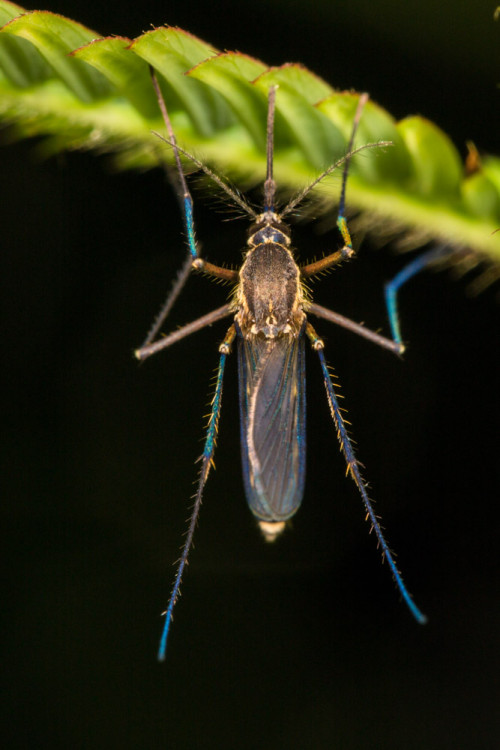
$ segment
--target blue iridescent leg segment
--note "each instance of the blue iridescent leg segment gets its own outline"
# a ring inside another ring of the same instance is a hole
[[[160,87],[154,70],[151,67],[151,77],[161,112],[169,137],[168,141],[173,149],[175,159],[182,193],[182,198],[183,212],[188,243],[189,250],[192,260],[198,258],[198,253],[194,231],[193,208],[193,202],[184,175],[178,149],[175,135]]]
[[[385,285],[384,289],[386,305],[393,339],[399,344],[402,344],[401,334],[397,304],[397,294],[399,290],[406,282],[436,261],[441,260],[451,254],[450,248],[440,246],[422,254],[413,260],[407,265],[389,282]]]
[[[172,619],[173,611],[179,595],[182,576],[186,565],[194,534],[201,505],[203,492],[213,460],[216,444],[216,440],[221,407],[223,378],[225,363],[236,334],[234,325],[231,325],[222,344],[219,348],[220,356],[215,389],[203,452],[200,458],[201,466],[195,498],[185,542],[183,546],[168,606],[165,615],[165,622],[159,646],[158,659],[162,662],[165,658],[166,648],[169,629]]]
[[[368,495],[366,485],[361,474],[359,462],[356,457],[334,389],[331,375],[323,352],[324,346],[323,341],[319,338],[311,325],[307,324],[306,332],[313,348],[318,354],[323,375],[330,410],[337,430],[337,434],[341,448],[347,463],[348,471],[356,484],[360,493],[366,512],[367,519],[369,519],[374,530],[379,544],[382,550],[382,556],[388,563],[397,586],[410,611],[419,624],[427,623],[427,618],[414,603],[405,585],[386,541],[379,521]]]

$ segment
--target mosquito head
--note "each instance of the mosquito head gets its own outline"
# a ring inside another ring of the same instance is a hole
[[[263,244],[270,243],[276,243],[288,247],[290,244],[290,229],[285,223],[281,222],[281,216],[273,211],[267,210],[257,216],[256,222],[249,227],[247,243],[250,248]]]

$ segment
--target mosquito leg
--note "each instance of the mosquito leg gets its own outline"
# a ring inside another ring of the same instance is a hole
[[[150,343],[140,348],[135,351],[135,356],[138,360],[142,361],[154,354],[170,346],[180,340],[218,321],[219,320],[232,314],[230,304],[226,304],[221,307],[201,317],[166,336],[152,343]]]
[[[350,163],[355,137],[363,110],[368,100],[368,94],[364,93],[360,95],[353,123],[344,164],[341,191],[337,219],[337,226],[342,236],[344,244],[340,250],[314,263],[301,267],[301,274],[306,277],[314,275],[353,257],[355,253],[352,245],[352,241],[345,216],[346,189]]]
[[[326,308],[315,303],[310,303],[307,308],[307,312],[327,320],[371,341],[376,344],[397,354],[402,354],[404,350],[403,344],[397,342],[373,331],[340,314]]]
[[[160,330],[186,283],[192,270],[193,258],[197,258],[197,252],[194,231],[192,212],[192,200],[183,174],[181,162],[177,152],[175,135],[172,128],[162,93],[155,74],[151,68],[152,81],[157,96],[160,109],[172,142],[176,161],[178,174],[183,193],[182,200],[182,205],[188,240],[189,253],[160,311],[154,321],[140,349],[147,347],[155,338]]]
[[[179,154],[179,149],[160,87],[153,69],[151,69],[152,81],[169,138],[168,142],[172,146],[178,174],[178,185],[181,201],[188,247],[188,256],[181,269],[171,291],[153,324],[141,348],[147,346],[154,339],[171,310],[189,277],[192,268],[203,272],[214,277],[235,282],[238,276],[236,272],[231,270],[220,267],[205,261],[199,255],[196,239],[193,211],[193,201],[184,174]]]
[[[204,261],[200,256],[196,240],[193,210],[193,202],[182,167],[179,151],[185,152],[179,148],[162,93],[154,70],[151,67],[151,77],[168,135],[168,142],[172,147],[177,168],[179,180],[182,204],[188,247],[193,267],[212,276],[236,282],[238,274],[230,269],[226,269]],[[220,183],[216,175],[209,171],[211,178],[216,180]],[[203,167],[196,159],[197,166]],[[223,187],[229,188],[222,182]]]
[[[220,354],[215,391],[212,401],[211,409],[203,452],[200,458],[201,464],[197,487],[185,542],[182,549],[172,590],[165,616],[165,622],[160,642],[158,658],[161,662],[165,659],[166,647],[169,629],[172,619],[173,610],[179,595],[182,576],[187,562],[201,505],[203,492],[213,460],[221,407],[223,376],[226,359],[231,349],[231,345],[236,335],[235,326],[231,325],[219,350]]]
[[[192,261],[190,256],[188,256],[180,270],[164,303],[152,324],[148,333],[139,350],[141,350],[146,347],[155,339],[187,281],[192,269]]]
[[[138,350],[141,351],[150,345],[156,337],[175,303],[189,276],[193,267],[197,269],[199,260],[193,262],[190,255],[186,259],[175,280],[165,302],[154,321],[148,334]],[[206,274],[231,281],[235,281],[237,277],[237,273],[231,269],[219,268],[208,262],[204,262],[199,259],[201,262],[201,270]],[[214,268],[224,273],[213,273]],[[163,344],[162,348],[169,344]]]
[[[312,263],[301,266],[300,271],[301,275],[306,278],[313,276],[333,267],[346,260],[348,260],[354,255],[354,251],[352,247],[344,246],[340,250]]]
[[[361,496],[365,509],[367,518],[371,523],[371,527],[375,532],[379,545],[382,550],[382,556],[388,563],[397,586],[404,600],[415,619],[421,624],[425,624],[427,619],[414,603],[405,585],[386,541],[378,518],[369,499],[366,485],[361,474],[360,465],[356,457],[335,392],[331,375],[323,352],[324,344],[311,325],[307,323],[306,332],[311,342],[312,347],[318,354],[323,375],[325,387],[332,417],[336,427],[338,439],[347,464],[347,469],[356,484]]]
[[[386,283],[384,289],[386,306],[388,314],[392,335],[395,342],[402,345],[402,340],[401,335],[397,305],[397,294],[400,288],[411,278],[435,262],[443,259],[451,253],[450,249],[446,247],[440,246],[424,253],[413,260],[400,271],[390,282]]]
[[[184,174],[175,135],[161,90],[154,70],[151,68],[151,76],[160,109],[169,137],[169,142],[172,147],[177,168],[182,197],[184,219],[189,251],[193,260],[199,257],[195,236],[193,214],[193,202]]]
[[[351,237],[347,225],[345,214],[346,192],[347,181],[351,157],[350,154],[353,149],[354,141],[362,113],[369,97],[367,93],[362,93],[359,98],[347,151],[347,155],[344,167],[338,213],[337,221],[337,225],[342,235],[344,242],[344,248],[350,248],[353,252]]]

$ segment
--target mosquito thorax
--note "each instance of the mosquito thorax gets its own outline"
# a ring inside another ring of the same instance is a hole
[[[290,249],[290,232],[288,226],[281,222],[279,215],[272,211],[264,211],[250,229],[247,242],[248,250],[243,264],[240,270],[236,301],[238,312],[236,318],[243,335],[261,335],[270,339],[286,334],[298,335],[305,316],[302,309],[303,295],[300,280],[300,272]]]

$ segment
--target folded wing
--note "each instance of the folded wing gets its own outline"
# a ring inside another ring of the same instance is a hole
[[[259,336],[246,339],[240,336],[238,340],[238,355],[240,398],[240,417],[243,472],[247,499],[251,510],[260,521],[283,522],[295,514],[302,500],[305,476],[305,387],[304,336],[282,335],[272,339]]]

